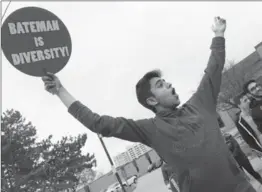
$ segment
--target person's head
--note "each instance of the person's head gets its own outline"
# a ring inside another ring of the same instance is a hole
[[[255,98],[259,98],[260,97],[261,99],[262,95],[262,86],[258,84],[255,80],[250,80],[244,84],[243,89],[245,93],[247,93],[251,96]]]
[[[249,96],[245,93],[244,92],[238,95],[234,98],[234,103],[238,106],[241,111],[246,110],[248,110],[250,107],[250,101],[251,103]]]
[[[162,110],[176,108],[180,103],[179,97],[176,93],[175,89],[173,88],[171,84],[162,79],[161,71],[157,70],[155,70],[147,73],[139,80],[136,86],[136,90],[137,98],[140,104],[156,113],[157,112]]]

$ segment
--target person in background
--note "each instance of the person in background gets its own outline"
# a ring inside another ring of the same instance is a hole
[[[171,166],[170,166],[164,162],[163,163],[161,167],[162,174],[164,181],[164,182],[168,189],[172,191],[173,192],[180,192],[175,176],[174,171],[173,171]]]
[[[244,92],[251,98],[252,98],[250,107],[251,109],[251,115],[254,121],[258,127],[261,133],[262,131],[262,87],[259,83],[254,80],[249,80],[251,81],[246,82],[244,86],[243,87]]]
[[[256,151],[262,152],[262,134],[261,130],[259,130],[257,125],[254,121],[251,115],[250,103],[250,99],[244,92],[234,98],[234,103],[239,107],[240,111],[240,112],[236,121],[236,125],[238,130],[240,134],[244,140],[250,147],[251,148]]]
[[[227,133],[223,133],[223,135],[225,139],[226,144],[228,145],[229,149],[234,157],[240,168],[244,171],[244,169],[251,175],[260,183],[262,184],[262,179],[261,175],[257,172],[255,171],[248,158],[242,150],[240,146],[233,136]]]

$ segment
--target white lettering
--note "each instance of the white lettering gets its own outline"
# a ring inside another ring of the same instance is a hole
[[[20,34],[21,33],[25,33],[24,29],[23,28],[21,23],[19,21],[17,24],[17,33]]]
[[[47,20],[45,21],[28,21],[12,23],[8,23],[9,31],[11,35],[17,34],[32,33],[43,32],[56,31],[60,30],[59,24],[58,20]]]
[[[65,48],[65,49],[67,53],[67,56],[70,56],[67,45]]]
[[[20,63],[19,55],[17,54],[12,54],[11,56],[13,61],[13,65],[19,65]]]
[[[25,28],[26,33],[29,33],[29,27],[28,29],[29,23],[30,22],[22,22],[22,24]]]
[[[56,57],[60,57],[59,56],[58,52],[59,48],[53,48],[54,52],[55,50]]]
[[[51,60],[51,57],[50,50],[47,49],[45,50],[44,51],[45,58],[49,60],[50,58]]]
[[[46,26],[44,21],[37,21],[36,23],[36,27],[38,32],[42,32],[46,31]]]
[[[52,20],[52,25],[54,30],[60,30],[59,27],[58,20]]]
[[[53,28],[51,23],[48,19],[48,21],[46,21],[47,31],[53,31]]]
[[[44,44],[43,37],[34,37],[34,40],[36,47],[43,46]]]
[[[57,48],[59,49],[62,55],[62,57],[65,57],[65,47],[61,47]]]
[[[37,50],[36,53],[37,51],[37,56],[39,60],[45,60],[45,58],[42,50]]]
[[[35,29],[36,25],[35,27],[35,23],[36,22],[32,21],[30,23],[30,28],[31,32],[35,33],[36,31],[37,33],[36,27]]]
[[[41,50],[35,50],[27,52],[24,52],[16,54],[11,54],[11,55],[13,62],[14,65],[18,65],[26,63],[34,63],[38,61],[40,61],[65,57],[69,56],[66,50],[69,49],[65,46],[66,47],[59,47],[47,49]]]
[[[13,23],[8,23],[9,31],[11,35],[18,33],[17,32],[15,26],[15,24]]]
[[[36,55],[37,57],[36,52],[37,51],[31,51],[31,56],[32,62],[37,62],[38,61]]]
[[[27,63],[31,63],[30,54],[30,52],[25,52],[21,53],[23,58],[24,58]]]

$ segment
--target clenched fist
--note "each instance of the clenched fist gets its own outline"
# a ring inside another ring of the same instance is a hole
[[[215,17],[214,20],[214,24],[212,25],[212,29],[214,33],[218,36],[223,36],[226,29],[226,20],[222,18],[218,17]]]

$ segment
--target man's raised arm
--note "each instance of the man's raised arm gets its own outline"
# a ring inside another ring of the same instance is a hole
[[[105,115],[101,116],[93,112],[87,107],[75,99],[62,85],[59,79],[55,75],[48,73],[47,76],[42,78],[45,84],[45,89],[52,94],[57,95],[62,102],[67,108],[69,113],[73,116],[86,127],[93,132],[100,134],[106,137],[115,137],[126,140],[134,142],[140,142],[147,145],[150,145],[150,143],[148,135],[150,134],[148,129],[146,129],[147,125],[151,123],[150,120],[147,119],[135,121],[131,119],[127,119],[122,117],[118,117],[116,118]]]
[[[215,36],[212,40],[212,43],[210,49],[211,49],[211,53],[207,66],[205,70],[205,73],[197,90],[197,91],[190,100],[189,102],[192,102],[192,104],[196,104],[201,106],[207,109],[207,110],[214,111],[216,108],[217,98],[220,91],[222,72],[224,67],[225,61],[225,41],[224,34],[226,27],[226,21],[221,18],[217,17],[216,16],[214,26],[213,24],[212,29],[214,32]]]

